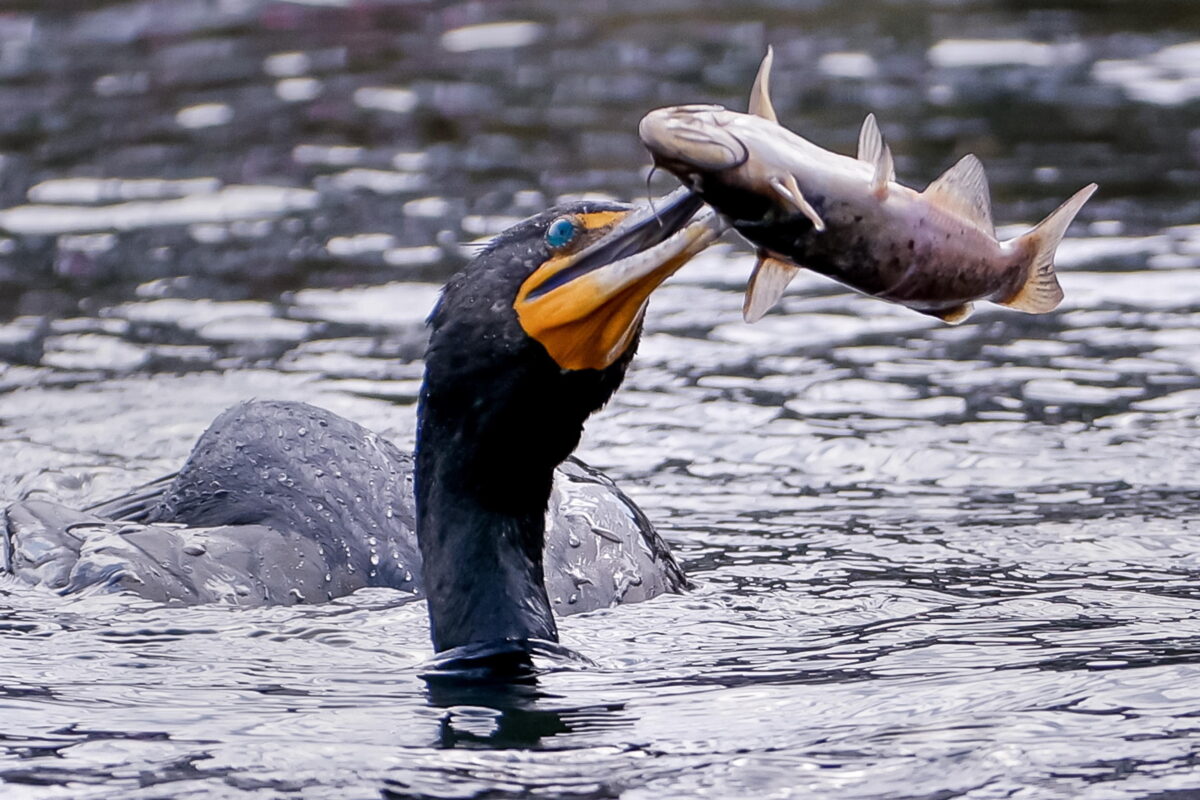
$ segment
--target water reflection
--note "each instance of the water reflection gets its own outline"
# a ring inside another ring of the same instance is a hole
[[[428,685],[428,698],[431,705],[446,710],[440,721],[438,744],[444,748],[525,748],[553,746],[550,738],[566,734],[582,735],[599,732],[609,733],[631,725],[625,717],[624,703],[580,707],[562,706],[570,699],[544,691],[534,682],[525,683],[508,681],[482,682],[435,681]]]

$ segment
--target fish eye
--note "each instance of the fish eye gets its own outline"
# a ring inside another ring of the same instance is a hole
[[[550,224],[545,235],[545,241],[552,248],[556,249],[564,247],[576,237],[578,230],[576,223],[568,217],[559,217]]]

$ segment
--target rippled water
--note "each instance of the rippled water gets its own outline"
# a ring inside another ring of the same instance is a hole
[[[0,797],[466,797],[1190,798],[1200,789],[1200,488],[1195,446],[1200,379],[1200,11],[1195,3],[975,2],[631,3],[141,0],[68,13],[21,0],[0,13],[0,503],[34,495],[84,504],[175,469],[210,418],[247,396],[308,399],[410,444],[426,313],[440,280],[469,256],[469,243],[567,194],[645,195],[645,160],[632,131],[645,109],[691,100],[740,104],[766,42],[776,44],[776,104],[784,120],[820,144],[850,152],[865,111],[875,110],[896,153],[901,180],[920,186],[969,150],[989,167],[998,221],[1018,232],[1089,180],[1102,184],[1062,252],[1063,309],[1036,319],[988,308],[955,329],[802,275],[777,313],[746,327],[738,314],[751,256],[735,243],[714,247],[657,294],[635,369],[611,405],[591,422],[580,455],[621,481],[672,543],[698,586],[692,593],[566,619],[563,641],[596,661],[505,692],[432,689],[416,676],[429,653],[424,607],[394,592],[366,591],[321,607],[171,609],[123,596],[59,597],[0,578]]]

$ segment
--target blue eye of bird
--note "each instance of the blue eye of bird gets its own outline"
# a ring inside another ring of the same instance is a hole
[[[545,235],[545,241],[552,248],[560,248],[570,243],[575,237],[578,231],[574,221],[566,217],[560,217],[550,224]]]

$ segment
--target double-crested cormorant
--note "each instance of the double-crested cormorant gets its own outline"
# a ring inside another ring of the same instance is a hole
[[[319,602],[371,585],[425,592],[436,652],[517,651],[533,640],[557,641],[552,607],[565,614],[677,591],[687,582],[666,546],[633,503],[603,477],[568,456],[577,445],[586,418],[605,403],[622,381],[635,349],[647,297],[661,282],[719,235],[721,226],[696,197],[681,189],[651,209],[604,202],[578,202],[539,214],[505,231],[447,284],[433,313],[418,412],[417,449],[413,458],[347,419],[302,403],[255,401],[229,408],[204,432],[180,472],[81,513],[44,501],[25,500],[8,508],[6,535],[0,538],[0,569],[66,593],[90,587],[132,591],[155,600],[191,603],[227,600],[243,604]]]

